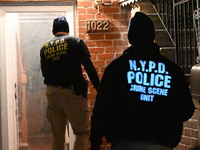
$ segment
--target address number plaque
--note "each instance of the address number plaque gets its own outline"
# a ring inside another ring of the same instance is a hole
[[[109,21],[107,20],[90,20],[88,21],[87,22],[87,32],[100,32],[109,30]]]

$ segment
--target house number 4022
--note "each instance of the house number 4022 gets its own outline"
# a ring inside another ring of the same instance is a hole
[[[87,32],[94,32],[103,31],[107,31],[109,28],[109,21],[107,20],[96,20],[94,21],[87,21]]]

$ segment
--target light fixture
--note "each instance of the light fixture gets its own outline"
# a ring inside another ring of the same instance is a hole
[[[104,3],[104,1],[102,0],[96,0],[94,4],[94,6],[97,10],[98,8],[98,15],[100,15],[100,10],[101,10],[103,6],[111,6],[112,5],[112,1],[111,3]]]

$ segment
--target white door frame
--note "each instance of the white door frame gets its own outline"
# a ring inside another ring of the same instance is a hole
[[[8,93],[9,91],[8,87],[14,87],[13,84],[9,85],[7,81],[12,79],[11,79],[13,74],[11,74],[12,70],[11,71],[7,68],[13,65],[13,62],[8,62],[7,59],[7,54],[12,52],[6,52],[6,49],[8,49],[8,45],[6,45],[6,34],[7,34],[5,30],[6,29],[5,24],[5,19],[6,13],[10,13],[31,12],[51,12],[56,11],[54,12],[64,11],[68,12],[66,8],[69,7],[73,13],[73,18],[74,18],[75,10],[75,3],[71,2],[72,3],[67,3],[70,5],[62,6],[11,6],[0,6],[0,58],[0,92],[1,106],[2,132],[2,150],[17,150],[18,145],[17,136],[17,124],[16,120],[13,120],[14,116],[16,107],[15,105],[12,110],[13,116],[11,117],[10,117],[12,114],[9,113],[8,108],[10,104],[10,103],[15,104],[14,97]],[[70,31],[70,35],[74,35],[75,33],[75,23],[74,19],[73,19],[71,26],[69,21]],[[16,126],[14,130],[13,127],[10,127],[10,123],[15,123]],[[70,139],[70,142],[74,142],[74,139]],[[13,88],[13,94],[15,89],[16,88]],[[69,149],[72,149],[71,145]],[[12,141],[10,140],[14,140],[14,142]],[[72,135],[72,133],[69,134]]]

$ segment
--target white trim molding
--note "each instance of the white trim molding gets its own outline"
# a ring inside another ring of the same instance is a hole
[[[121,4],[119,5],[123,7],[137,3],[137,2],[141,0],[119,0],[117,1]]]

